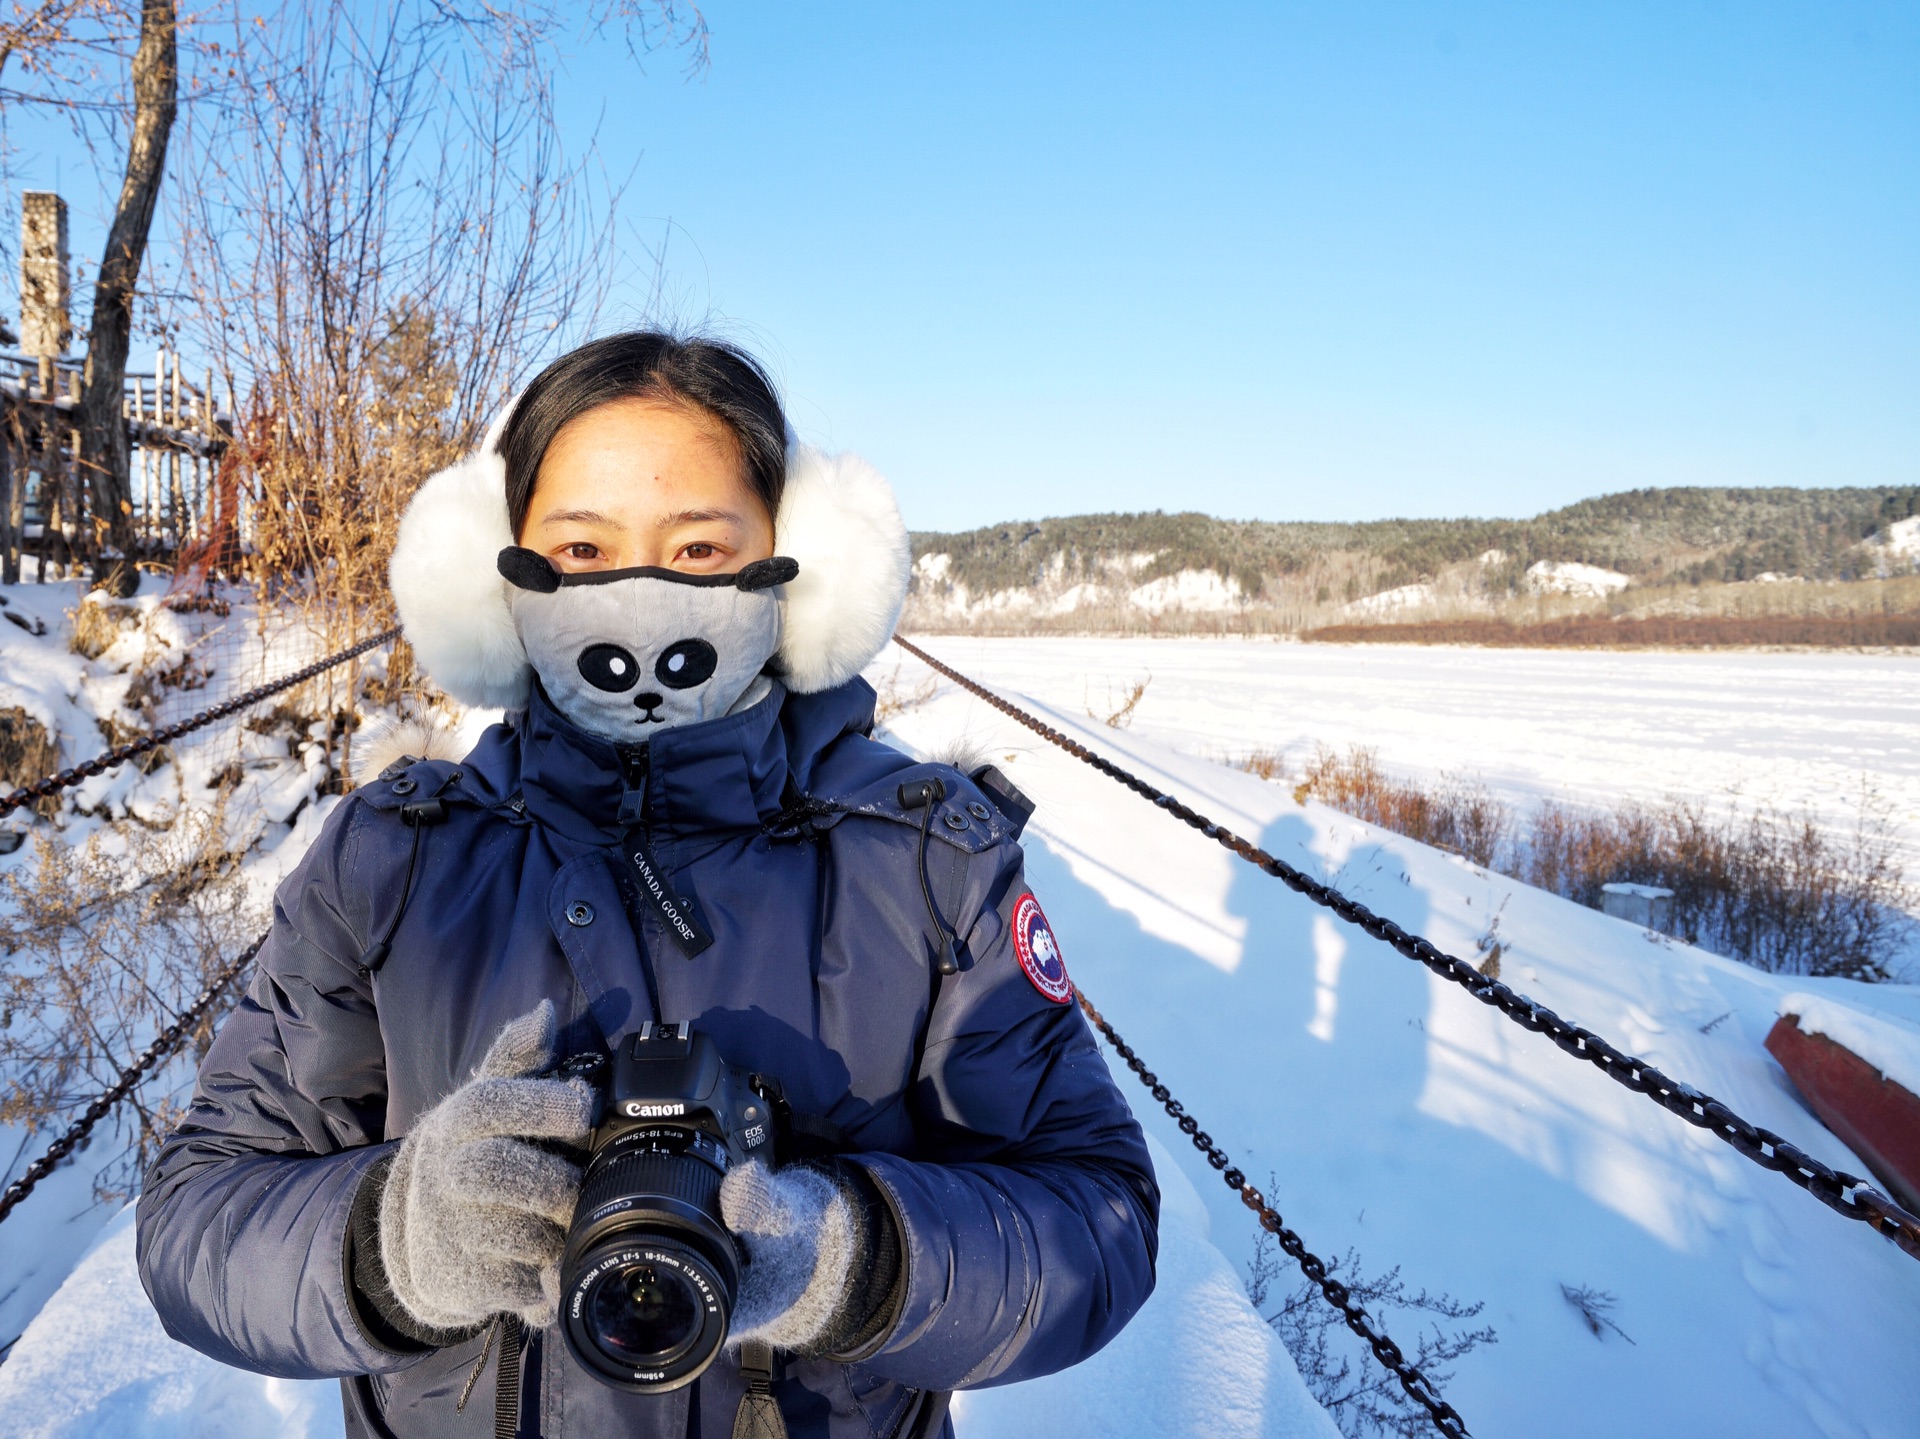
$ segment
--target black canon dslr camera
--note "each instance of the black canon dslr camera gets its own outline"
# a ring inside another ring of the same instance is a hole
[[[561,1329],[572,1352],[588,1371],[611,1385],[636,1392],[663,1393],[691,1383],[708,1367],[726,1340],[740,1275],[742,1251],[720,1217],[719,1186],[729,1167],[756,1158],[773,1163],[776,1102],[746,1072],[724,1063],[711,1040],[685,1024],[647,1024],[614,1054],[604,1087],[577,1206],[561,1261]]]

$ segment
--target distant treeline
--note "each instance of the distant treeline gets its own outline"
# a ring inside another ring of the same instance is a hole
[[[948,577],[977,595],[1033,585],[1048,573],[1095,576],[1131,556],[1146,557],[1135,572],[1141,582],[1187,570],[1212,570],[1234,580],[1248,597],[1258,596],[1271,580],[1297,576],[1339,553],[1362,561],[1338,575],[1340,592],[1317,597],[1336,601],[1425,579],[1441,569],[1499,551],[1486,579],[1495,586],[1515,586],[1529,565],[1542,560],[1582,562],[1620,571],[1641,585],[1749,580],[1764,573],[1841,581],[1872,576],[1875,559],[1859,542],[1920,511],[1920,486],[1835,489],[1665,488],[1614,493],[1522,520],[1387,520],[1352,524],[1221,520],[1197,513],[1090,515],[993,526],[961,533],[916,533],[915,557],[939,552],[950,556]]]

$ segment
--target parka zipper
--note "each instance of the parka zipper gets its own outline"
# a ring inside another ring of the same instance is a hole
[[[688,959],[693,959],[714,943],[691,904],[673,889],[666,871],[657,863],[647,842],[644,809],[647,781],[650,771],[650,751],[644,747],[620,753],[625,784],[618,815],[621,824],[627,827],[621,848],[643,899],[657,912],[667,933]]]

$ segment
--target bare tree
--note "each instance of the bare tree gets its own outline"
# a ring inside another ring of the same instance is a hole
[[[451,7],[440,0],[403,0],[384,7],[331,0],[285,7],[264,26],[233,16],[219,44],[224,86],[185,108],[182,183],[172,189],[179,251],[171,312],[184,345],[202,351],[239,405],[225,482],[244,498],[201,558],[209,569],[240,552],[267,595],[306,607],[317,635],[334,644],[391,622],[385,571],[398,518],[417,483],[469,446],[531,364],[589,329],[614,268],[619,178],[605,175],[591,150],[570,159],[560,148],[553,79],[573,22],[545,5]],[[596,8],[587,21],[641,49],[673,41],[702,64],[706,29],[697,11],[619,0]],[[357,676],[347,674],[339,708],[345,725]]]
[[[121,593],[130,593],[138,578],[129,555],[133,538],[129,446],[122,414],[122,394],[131,339],[135,291],[147,245],[176,114],[178,86],[177,14],[175,0],[143,0],[139,44],[131,65],[132,122],[125,175],[95,283],[79,429],[82,459],[91,482],[93,515],[107,527],[94,579]]]

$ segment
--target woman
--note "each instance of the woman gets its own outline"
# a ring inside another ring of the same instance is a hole
[[[346,798],[276,900],[275,923],[248,994],[210,1048],[187,1120],[160,1153],[139,1204],[142,1278],[170,1334],[222,1361],[280,1376],[340,1376],[352,1435],[872,1435],[943,1433],[946,1392],[1051,1373],[1094,1353],[1130,1318],[1152,1288],[1158,1197],[1141,1135],[1077,1012],[1052,934],[1022,877],[1017,791],[908,759],[871,739],[874,695],[858,674],[886,643],[907,588],[907,539],[886,483],[861,461],[791,446],[773,387],[753,360],[725,345],[638,332],[589,343],[539,375],[476,454],[426,483],[402,523],[391,575],[406,633],[423,668],[457,698],[509,712],[463,760],[402,760]],[[813,1157],[730,1170],[719,1203],[746,1257],[730,1347],[692,1386],[653,1396],[610,1387],[581,1368],[551,1325],[592,1096],[556,1064],[614,1050],[649,1021],[690,1022],[731,1062],[777,1081]]]

